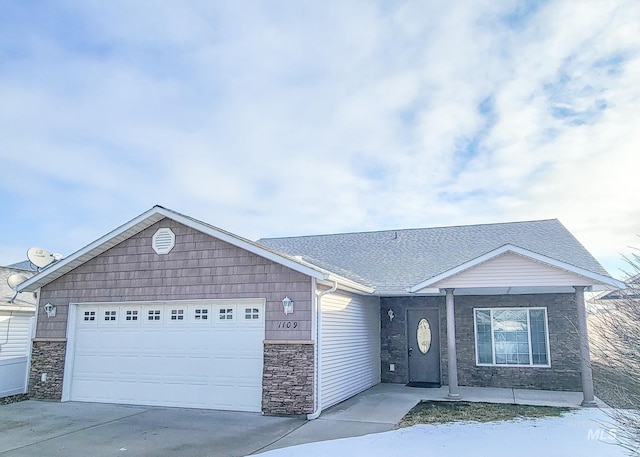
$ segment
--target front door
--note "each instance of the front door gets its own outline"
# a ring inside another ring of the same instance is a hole
[[[407,321],[408,349],[409,384],[417,386],[440,386],[441,381],[440,370],[439,318],[439,314],[438,309],[409,309]]]

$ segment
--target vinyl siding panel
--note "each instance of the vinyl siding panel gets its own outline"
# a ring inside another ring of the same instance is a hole
[[[33,313],[29,313],[16,311],[0,311],[0,358],[20,357],[28,355],[31,342],[31,336],[30,329],[31,329]],[[4,320],[8,317],[12,317],[8,320]]]
[[[322,376],[321,397],[322,408],[326,408],[357,394],[380,382],[380,342],[379,299],[372,297],[363,297],[355,294],[335,293],[326,295],[322,299],[322,355],[321,364]]]
[[[504,287],[527,286],[570,286],[584,284],[590,284],[592,281],[574,273],[558,268],[511,253],[507,253],[475,266],[452,276],[429,287],[451,288],[460,287]]]

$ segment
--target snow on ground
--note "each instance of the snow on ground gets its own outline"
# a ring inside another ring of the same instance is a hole
[[[619,457],[628,455],[622,447],[615,445],[615,428],[604,412],[597,409],[580,409],[560,417],[485,423],[458,423],[439,425],[423,425],[359,437],[313,443],[275,450],[259,455],[267,457],[313,457],[317,456],[380,457],[402,456],[439,457],[494,457],[508,455],[539,457],[569,456],[592,457]]]

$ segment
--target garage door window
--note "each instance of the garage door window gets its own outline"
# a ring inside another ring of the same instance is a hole
[[[159,309],[149,309],[148,312],[147,316],[147,320],[150,321],[156,322],[161,320],[161,310]]]
[[[245,320],[260,320],[260,313],[258,308],[251,308],[247,307],[246,309],[245,307],[245,312],[244,316]]]
[[[194,311],[193,317],[195,321],[201,322],[205,322],[209,320],[209,309],[207,308],[195,308]]]
[[[218,309],[218,320],[222,322],[232,322],[234,319],[234,308],[227,307],[223,307]]]
[[[96,311],[94,310],[87,310],[83,312],[83,322],[87,322],[87,323],[96,321]]]
[[[137,310],[133,310],[129,309],[125,311],[125,321],[128,322],[138,322],[139,315],[139,311]]]
[[[116,310],[108,310],[104,311],[104,321],[107,322],[115,322],[117,317],[117,313]]]
[[[171,309],[170,316],[170,320],[173,322],[180,321],[184,321],[185,315],[184,309]]]

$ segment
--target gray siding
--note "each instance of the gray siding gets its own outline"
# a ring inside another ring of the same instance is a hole
[[[195,299],[266,298],[266,340],[309,340],[311,336],[311,279],[305,275],[168,219],[164,219],[121,243],[42,288],[40,304],[49,302],[57,307],[57,316],[48,319],[45,312],[39,313],[36,337],[41,338],[65,338],[69,303],[157,301]],[[170,227],[176,236],[176,245],[168,255],[157,255],[151,247],[151,238],[159,227]],[[281,301],[286,295],[293,300],[295,312],[287,316],[283,314]],[[297,321],[296,330],[278,330],[281,321]]]

